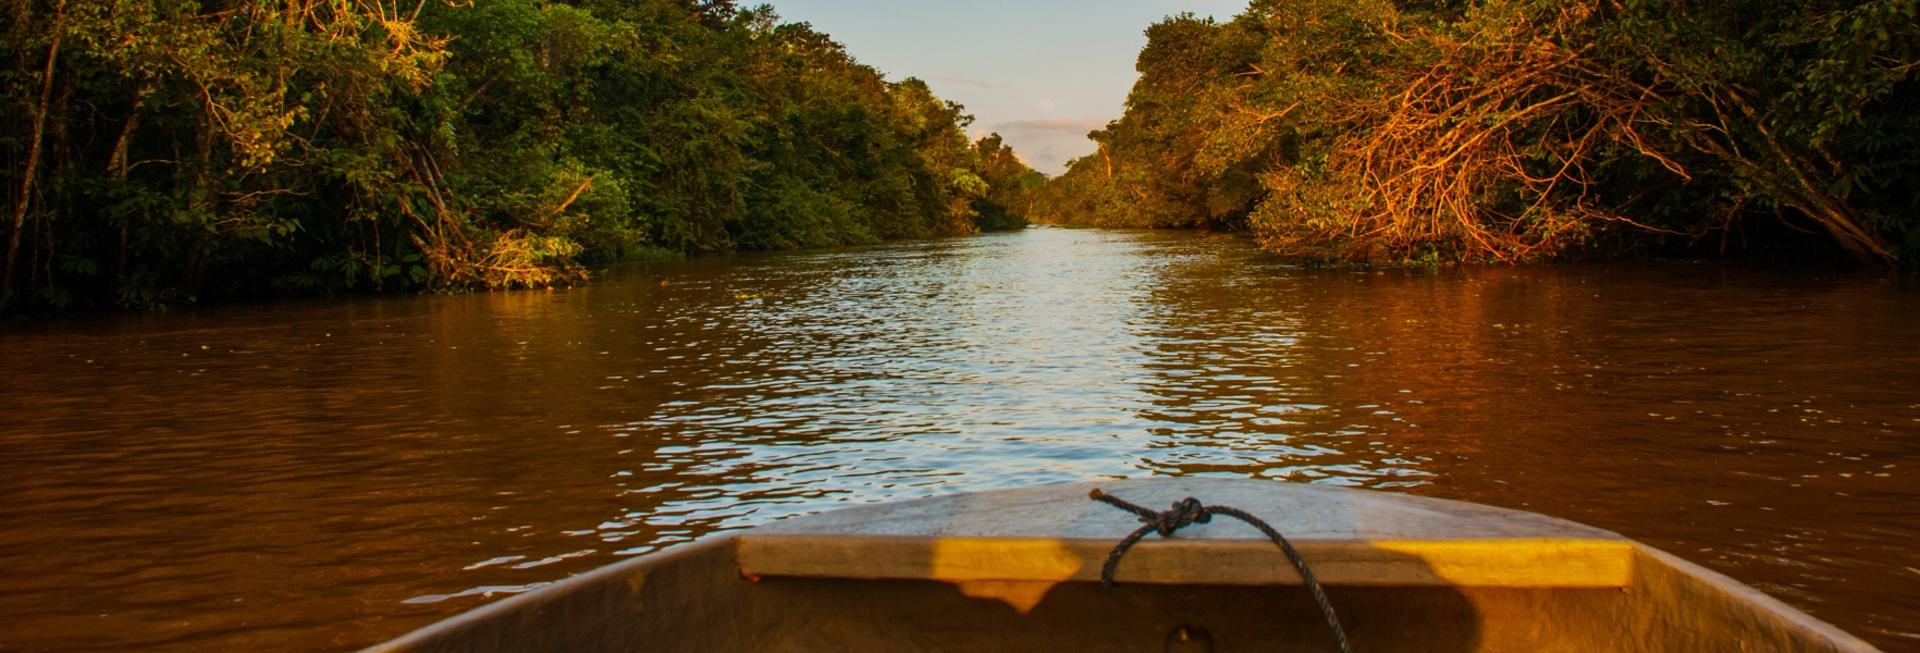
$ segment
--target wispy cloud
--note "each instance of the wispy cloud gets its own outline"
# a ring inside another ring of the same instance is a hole
[[[1023,159],[1036,169],[1051,174],[1058,174],[1064,170],[1067,161],[1093,151],[1096,145],[1085,137],[1089,132],[1105,128],[1110,119],[1102,117],[1077,117],[1073,118],[1049,118],[1009,121],[993,125],[993,130],[1005,137]]]
[[[1110,119],[1099,117],[1079,117],[1075,118],[1059,118],[1019,120],[1000,123],[994,126],[995,130],[1005,135],[1021,134],[1026,135],[1046,135],[1069,134],[1078,137],[1092,131],[1105,128]]]
[[[930,80],[934,82],[977,87],[991,89],[1009,89],[1013,86],[1007,84],[985,80],[962,77],[931,77]]]

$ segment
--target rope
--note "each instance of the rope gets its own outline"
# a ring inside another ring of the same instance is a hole
[[[1132,513],[1144,524],[1123,538],[1111,551],[1102,567],[1101,576],[1103,586],[1112,587],[1114,574],[1122,557],[1149,533],[1154,532],[1163,537],[1171,537],[1175,531],[1191,525],[1208,523],[1216,515],[1234,518],[1253,526],[1279,547],[1298,572],[1321,610],[1334,636],[1340,653],[1352,653],[1348,638],[1326,594],[1306,562],[1288,540],[1264,521],[1242,510],[1226,506],[1206,506],[1195,498],[1189,497],[1174,503],[1169,511],[1157,512],[1106,493],[1096,488],[1090,494],[1091,498]]]

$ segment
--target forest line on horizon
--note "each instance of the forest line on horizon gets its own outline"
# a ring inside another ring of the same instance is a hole
[[[964,108],[939,98],[919,79],[890,81],[807,24],[785,23],[768,7],[745,8],[729,0],[439,1],[15,0],[0,55],[12,64],[1,78],[23,119],[0,127],[8,210],[0,309],[155,308],[206,300],[337,292],[539,287],[583,282],[591,269],[620,259],[855,244],[1023,225],[1015,211],[1044,177],[1024,166],[998,136],[969,140]]]
[[[1708,4],[1643,0],[1253,0],[1244,12],[1224,22],[1183,13],[1150,27],[1124,117],[1089,135],[1099,147],[1051,182],[1035,215],[1048,222],[1124,227],[1201,227],[1249,231],[1265,247],[1298,259],[1373,263],[1527,262],[1567,257],[1759,255],[1771,259],[1854,259],[1875,267],[1900,267],[1920,254],[1920,5],[1915,0],[1737,0]]]
[[[1568,257],[1723,256],[1854,259],[1879,268],[1907,266],[1920,252],[1920,104],[1915,86],[1920,0],[1818,1],[1736,0],[1707,7],[1645,0],[1255,0],[1230,21],[1177,15],[1149,27],[1124,115],[1090,136],[1099,149],[1051,179],[1027,167],[1000,137],[968,138],[969,115],[915,78],[892,82],[813,27],[726,0],[629,0],[444,2],[169,0],[14,0],[4,41],[5,84],[19,118],[0,129],[8,207],[0,311],[157,307],[259,296],[553,286],[585,281],[590,269],[628,258],[857,244],[1016,227],[1031,221],[1113,227],[1193,227],[1250,233],[1263,247],[1300,260],[1377,264],[1544,261]]]

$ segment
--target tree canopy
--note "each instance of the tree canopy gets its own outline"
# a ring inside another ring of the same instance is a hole
[[[332,291],[541,286],[579,281],[591,266],[630,256],[853,244],[1018,225],[1036,179],[995,136],[972,144],[964,132],[970,117],[917,80],[890,81],[819,31],[725,0],[520,0],[381,2],[374,0],[14,0],[0,51],[8,65],[0,81],[18,118],[0,129],[8,212],[0,302],[7,306],[160,306],[203,298]]]
[[[1227,23],[1182,14],[1150,27],[1125,116],[1091,135],[1100,148],[1051,183],[1041,214],[1048,221],[1128,226],[1196,226],[1248,229],[1270,248],[1306,257],[1339,260],[1534,260],[1573,252],[1789,250],[1846,252],[1878,264],[1920,258],[1920,102],[1914,75],[1920,63],[1920,3],[1913,0],[1737,0],[1704,4],[1629,0],[1257,0]]]

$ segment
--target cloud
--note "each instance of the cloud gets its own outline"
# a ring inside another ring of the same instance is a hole
[[[1062,156],[1054,146],[1044,146],[1030,157],[1021,154],[1019,150],[1015,149],[1016,157],[1031,168],[1054,175],[1064,172],[1064,165],[1068,157]]]
[[[1085,137],[1088,132],[1104,128],[1109,122],[1109,118],[1097,117],[1019,120],[999,123],[993,126],[1028,164],[1036,169],[1049,174],[1058,174],[1064,171],[1066,161],[1094,152],[1096,145]]]
[[[1050,113],[1054,111],[1056,107],[1055,101],[1051,98],[1042,98],[1038,104],[1039,109],[1043,112]]]
[[[991,89],[1010,89],[1012,86],[1002,83],[978,79],[962,77],[930,77],[931,81],[942,83],[977,87]]]
[[[994,130],[1004,135],[1056,136],[1063,134],[1069,134],[1076,137],[1084,137],[1086,133],[1105,128],[1110,119],[1099,117],[1018,120],[1000,123],[994,126]]]

